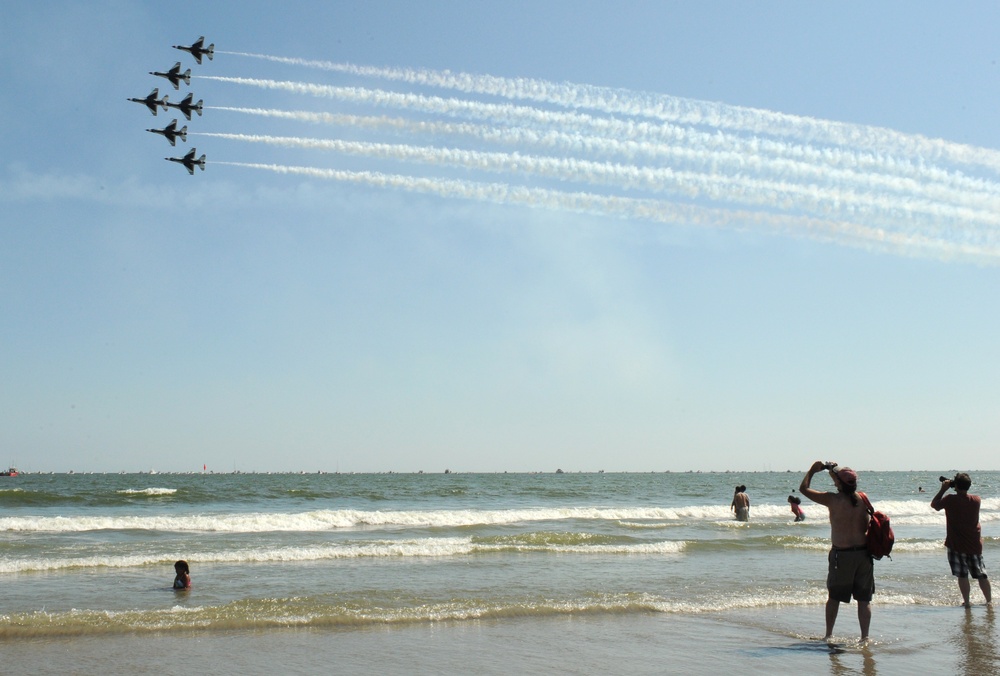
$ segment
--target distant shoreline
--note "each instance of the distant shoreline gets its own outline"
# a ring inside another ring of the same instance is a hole
[[[223,476],[244,475],[424,475],[432,476],[469,475],[497,475],[501,474],[522,475],[600,474],[617,475],[650,474],[720,474],[743,475],[792,474],[805,473],[804,468],[777,470],[561,470],[451,470],[429,471],[420,470],[404,471],[391,470],[379,471],[278,470],[247,470],[219,471],[209,470],[187,471],[170,470],[134,471],[107,471],[99,470],[79,471],[19,470],[19,476],[76,475],[114,475],[139,476],[178,475],[182,476],[201,475]],[[958,471],[974,472],[991,472],[999,470],[977,468],[947,469],[908,469],[900,470],[870,469],[859,467],[858,472],[895,472],[915,474],[931,474],[950,473]],[[16,482],[15,477],[0,477],[0,488],[5,478]]]

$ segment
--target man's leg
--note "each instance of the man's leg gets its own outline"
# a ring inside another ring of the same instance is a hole
[[[826,603],[826,610],[825,614],[826,622],[826,633],[825,640],[831,639],[833,630],[838,614],[840,602],[830,597]]]
[[[871,607],[870,602],[858,601],[858,617],[861,633],[861,640],[863,641],[868,638],[871,619]]]
[[[979,579],[979,585],[985,597],[986,603],[990,604],[992,602],[991,595],[991,586],[988,578],[984,577]]]
[[[970,583],[968,577],[958,577],[958,583],[963,599],[963,604],[966,608],[971,607],[970,600]]]

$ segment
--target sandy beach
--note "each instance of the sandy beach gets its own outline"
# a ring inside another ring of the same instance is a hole
[[[159,674],[372,673],[504,674],[517,673],[581,674],[618,673],[649,674],[720,674],[738,665],[748,673],[812,673],[849,674],[948,673],[991,674],[1000,669],[995,611],[981,605],[967,611],[958,607],[875,607],[871,644],[858,646],[853,608],[843,608],[837,632],[845,641],[833,650],[819,639],[823,608],[765,609],[717,615],[591,615],[499,621],[474,621],[327,630],[225,631],[137,636],[71,637],[4,644],[4,673],[12,675],[111,673]]]

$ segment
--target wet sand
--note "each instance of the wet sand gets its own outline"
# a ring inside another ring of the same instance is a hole
[[[5,675],[112,673],[159,674],[372,673],[504,674],[517,673],[593,674],[602,673],[696,674],[723,673],[739,663],[746,673],[956,673],[981,674],[1000,672],[995,611],[980,605],[968,610],[955,606],[879,606],[875,605],[870,644],[859,646],[854,607],[842,607],[835,639],[841,644],[832,648],[819,639],[823,630],[822,606],[744,611],[716,615],[648,614],[621,615],[603,614],[517,620],[453,622],[324,630],[188,631],[165,634],[29,639],[2,645]]]

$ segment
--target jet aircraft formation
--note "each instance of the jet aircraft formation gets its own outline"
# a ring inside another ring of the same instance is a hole
[[[196,104],[193,100],[193,93],[189,93],[178,103],[169,102],[167,94],[160,98],[158,88],[153,88],[150,94],[143,98],[131,98],[127,100],[144,104],[155,117],[161,107],[165,111],[171,108],[179,110],[189,122],[192,118],[192,113],[202,116],[203,102],[200,98]],[[179,90],[181,82],[190,86],[191,68],[181,73],[181,62],[179,61],[166,72],[152,71],[149,74],[165,78],[172,84],[175,90]],[[214,56],[214,43],[204,46],[205,37],[202,36],[190,46],[175,45],[171,47],[190,53],[198,64],[202,63],[203,56],[207,56],[210,61]],[[187,125],[177,129],[178,120],[175,118],[163,129],[147,129],[146,131],[164,136],[171,145],[175,147],[177,138],[187,142]],[[180,163],[193,175],[196,165],[204,171],[206,157],[203,153],[200,158],[196,158],[196,149],[192,148],[187,154],[180,158],[172,157],[164,158],[169,161]]]

